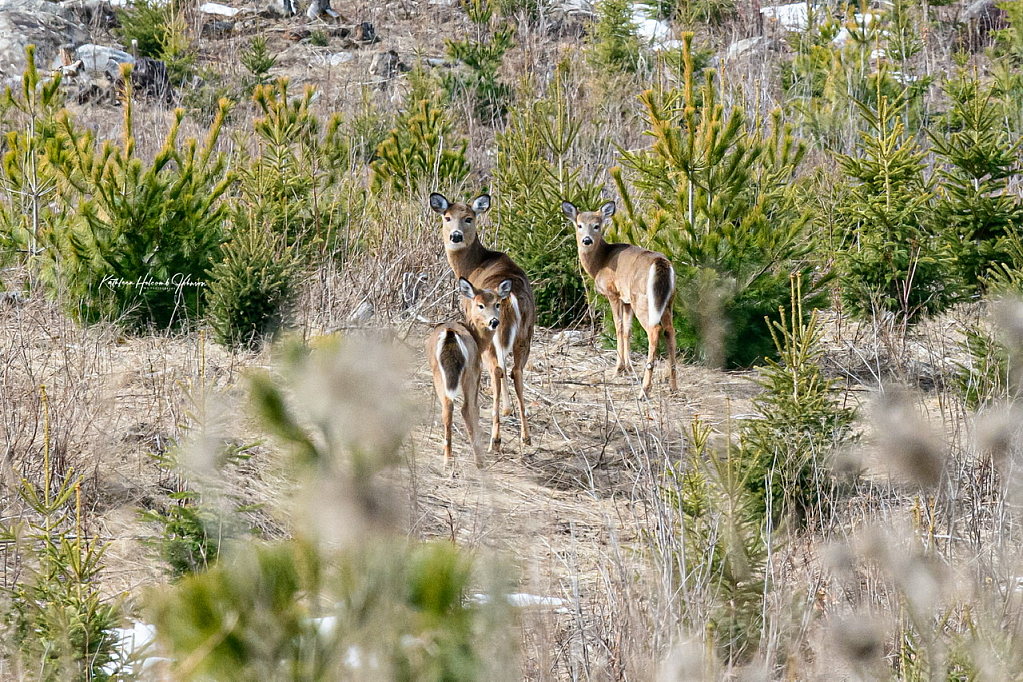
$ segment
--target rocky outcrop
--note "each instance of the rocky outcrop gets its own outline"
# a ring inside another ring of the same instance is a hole
[[[58,55],[61,46],[65,44],[79,44],[87,41],[88,35],[83,24],[77,20],[71,10],[58,4],[41,0],[0,0],[0,81],[8,82],[21,76],[26,66],[25,47],[33,43],[36,47],[36,65],[45,70]]]
[[[776,51],[780,49],[780,43],[776,40],[762,36],[758,36],[734,42],[729,45],[724,56],[724,61],[730,61],[753,57],[762,56],[771,51]]]

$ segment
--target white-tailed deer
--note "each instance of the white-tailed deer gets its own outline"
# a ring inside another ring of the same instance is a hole
[[[510,305],[502,306],[498,331],[494,336],[491,345],[483,350],[482,354],[491,374],[494,398],[491,451],[500,451],[500,413],[512,414],[512,407],[508,387],[502,380],[508,375],[508,355],[512,355],[511,379],[514,384],[519,410],[522,443],[529,445],[530,439],[526,416],[523,382],[523,371],[529,355],[535,320],[535,303],[532,288],[524,272],[504,253],[487,249],[479,241],[476,223],[478,217],[490,208],[490,197],[485,194],[475,198],[470,204],[448,201],[442,194],[434,193],[430,195],[430,205],[433,210],[443,216],[443,240],[448,261],[457,277],[466,279],[476,288],[493,290],[506,279],[511,281]],[[468,312],[468,304],[463,298],[463,304]]]
[[[511,294],[511,281],[502,281],[495,291],[476,289],[468,280],[461,278],[458,283],[460,293],[467,302],[467,322],[449,322],[437,326],[426,339],[425,346],[433,376],[434,386],[441,404],[445,439],[444,464],[448,465],[451,455],[453,403],[460,393],[463,401],[461,412],[474,454],[476,465],[481,468],[484,463],[478,428],[479,416],[478,398],[481,368],[480,351],[490,345],[495,332],[500,326],[499,316],[502,302]]]
[[[609,243],[604,239],[602,229],[615,213],[615,202],[609,200],[596,212],[580,212],[571,202],[563,202],[562,211],[574,223],[579,257],[584,270],[594,279],[597,291],[609,299],[615,327],[618,354],[616,370],[621,372],[632,367],[629,355],[633,312],[647,333],[649,344],[649,355],[642,385],[643,394],[648,393],[652,380],[654,362],[662,328],[666,335],[671,389],[677,389],[675,368],[676,338],[673,323],[673,302],[675,290],[675,274],[671,263],[663,254],[624,243]]]

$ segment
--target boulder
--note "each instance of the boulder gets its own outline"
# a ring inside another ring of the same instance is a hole
[[[173,92],[170,83],[165,61],[142,57],[137,60],[131,75],[134,97],[144,97],[167,103],[171,101]]]
[[[120,79],[120,64],[134,64],[136,60],[131,54],[112,47],[90,44],[80,45],[75,51],[78,60],[82,61],[85,70],[94,73],[103,73],[109,76],[112,80]]]
[[[768,52],[778,48],[778,42],[772,39],[762,36],[758,36],[734,42],[728,46],[724,58],[725,61],[729,61],[764,55]]]
[[[983,30],[989,30],[995,28],[1003,28],[1006,22],[1006,16],[1005,11],[999,8],[997,0],[975,0],[965,11],[963,15],[965,23]]]
[[[331,8],[330,0],[311,0],[306,13],[307,17],[311,19],[315,19],[323,17],[335,19],[340,16],[336,11]]]
[[[115,11],[115,4],[109,0],[71,0],[63,3],[64,7],[70,10],[74,19],[86,26],[107,29],[118,27],[120,23]],[[123,0],[114,0],[115,3]]]
[[[380,40],[375,31],[375,28],[373,24],[369,22],[363,22],[355,26],[353,33],[354,39],[359,42],[366,44],[376,43]]]
[[[209,21],[203,24],[201,30],[201,35],[205,37],[223,37],[233,32],[237,22],[226,20],[215,20]]]
[[[87,40],[88,34],[83,24],[75,19],[71,10],[60,5],[42,0],[0,0],[0,80],[7,81],[20,77],[26,66],[25,46],[32,44],[36,46],[36,65],[44,71],[59,54],[60,46],[69,43],[79,44]]]
[[[385,81],[393,79],[401,72],[409,70],[407,66],[402,62],[398,53],[392,49],[387,50],[382,50],[374,54],[370,64],[369,71],[371,74]]]

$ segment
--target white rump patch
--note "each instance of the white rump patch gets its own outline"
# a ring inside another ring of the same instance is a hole
[[[648,309],[651,315],[650,324],[651,328],[659,324],[665,310],[664,309],[667,302],[674,290],[674,272],[673,267],[669,262],[669,268],[671,284],[669,294],[659,306],[655,299],[655,292],[656,262],[650,266],[650,270],[648,278]]]
[[[442,354],[444,347],[447,334],[445,332],[439,339],[436,351],[438,365],[438,369],[441,375],[442,382],[446,396],[451,400],[456,400],[458,393],[458,385],[460,385],[460,376],[458,384],[454,390],[450,390],[448,380],[442,360]],[[460,336],[456,332],[455,339],[466,363],[468,362],[468,354],[464,343]]]

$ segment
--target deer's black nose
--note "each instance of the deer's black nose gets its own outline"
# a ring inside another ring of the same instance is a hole
[[[454,243],[460,243],[463,241],[463,237],[462,233],[458,232],[453,232],[450,236],[450,240]]]
[[[584,246],[588,246],[593,244],[593,241],[591,237],[587,236],[582,239],[582,242]]]
[[[489,325],[492,330],[496,330],[498,328],[499,324],[499,319],[497,318],[492,318],[490,321]]]

